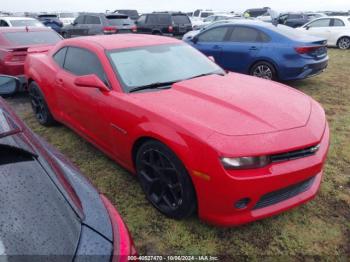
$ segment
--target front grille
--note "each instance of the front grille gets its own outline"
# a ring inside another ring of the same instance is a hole
[[[303,149],[280,154],[278,154],[270,156],[271,162],[277,162],[293,160],[300,158],[302,158],[314,155],[319,149],[320,147],[320,145],[316,145],[318,146],[315,146]]]
[[[302,182],[288,187],[280,190],[269,193],[263,196],[255,206],[253,209],[254,210],[266,207],[272,205],[276,204],[283,201],[291,198],[309,190],[314,182],[315,178],[316,177],[312,177]]]

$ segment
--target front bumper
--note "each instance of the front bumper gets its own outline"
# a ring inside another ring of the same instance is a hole
[[[322,179],[323,169],[329,146],[329,129],[327,124],[322,138],[319,149],[315,155],[294,160],[271,164],[270,166],[259,171],[255,170],[229,171],[217,168],[217,172],[226,173],[222,176],[220,176],[221,180],[219,184],[213,181],[204,189],[205,193],[198,196],[199,210],[199,214],[200,218],[209,223],[223,226],[235,226],[272,216],[300,205],[310,200],[316,196]],[[249,199],[249,202],[245,208],[237,208],[236,203],[243,199]],[[264,205],[260,205],[268,197],[273,197],[267,200]]]

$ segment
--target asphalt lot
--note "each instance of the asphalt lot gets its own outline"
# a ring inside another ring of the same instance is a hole
[[[326,111],[332,135],[330,152],[320,193],[314,201],[278,216],[237,228],[219,228],[200,222],[196,216],[184,221],[174,221],[166,218],[160,214],[148,203],[143,194],[136,178],[120,167],[88,143],[64,126],[59,126],[50,128],[42,127],[37,123],[31,110],[29,101],[26,94],[21,94],[7,100],[14,109],[30,128],[60,150],[76,164],[98,189],[111,199],[127,223],[133,236],[140,254],[157,255],[161,254],[192,255],[222,255],[225,260],[230,261],[238,256],[247,256],[253,258],[289,255],[302,259],[312,256],[321,256],[334,262],[336,256],[341,256],[345,259],[350,256],[350,99],[350,51],[342,51],[335,49],[330,49],[330,65],[326,72],[319,76],[298,82],[292,82],[288,84],[311,96],[322,104]]]

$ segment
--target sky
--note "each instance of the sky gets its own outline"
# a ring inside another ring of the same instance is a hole
[[[107,10],[122,9],[136,9],[140,12],[145,12],[167,10],[179,11],[178,10],[189,12],[198,9],[210,9],[220,11],[231,11],[242,12],[249,8],[262,7],[267,6],[277,11],[310,11],[329,10],[346,11],[350,10],[350,0],[48,0],[44,1],[40,0],[1,0],[0,7],[1,11],[19,12],[60,11],[84,11],[103,12]]]

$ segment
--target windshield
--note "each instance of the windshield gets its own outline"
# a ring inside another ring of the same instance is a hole
[[[11,20],[10,22],[13,27],[23,27],[28,26],[39,27],[43,27],[43,24],[36,20]]]
[[[11,42],[20,46],[24,45],[25,46],[29,45],[44,44],[55,44],[61,40],[62,39],[58,34],[53,31],[39,31],[35,32],[9,32],[3,33],[3,34],[7,40]]]
[[[175,82],[195,77],[201,75],[215,73],[220,74],[224,74],[224,71],[218,66],[198,51],[186,44],[174,44],[172,45],[163,45],[135,48],[122,50],[110,51],[109,55],[111,62],[124,86],[125,91],[128,92],[137,87],[149,85],[155,83]]]

